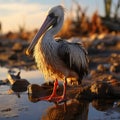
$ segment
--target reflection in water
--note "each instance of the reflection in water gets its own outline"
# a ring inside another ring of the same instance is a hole
[[[72,101],[72,99],[68,101],[67,100],[67,105],[66,107],[67,111],[64,111],[64,104],[59,105],[57,108],[54,106],[49,107],[46,109],[46,113],[42,115],[42,120],[90,120],[99,119],[101,120],[106,119],[110,119],[112,118],[116,120],[120,119],[120,106],[115,108],[113,108],[114,100],[94,100],[92,103],[92,107],[90,102],[89,104],[89,102],[84,100],[85,101],[78,101],[74,99]],[[95,110],[92,110],[93,109]]]
[[[76,99],[72,99],[68,101],[67,100],[67,105],[66,107],[67,111],[64,111],[64,106],[65,108],[64,104],[60,104],[56,109],[55,105],[53,106],[51,106],[46,109],[46,113],[43,115],[42,116],[42,120],[64,120],[62,119],[67,120],[88,120],[88,119],[92,120],[94,119],[91,119],[95,117],[95,113],[97,113],[99,114],[100,110],[101,111],[103,115],[102,114],[102,118],[107,116],[108,117],[114,114],[109,114],[109,116],[106,115],[111,111],[108,110],[112,109],[111,110],[113,109],[114,100],[93,100],[92,103],[92,107],[93,107],[97,110],[92,113],[92,116],[88,116],[89,112],[91,111],[91,107],[88,101],[77,101]],[[30,102],[32,98],[32,101],[33,102],[37,102],[37,99],[32,97],[33,96],[28,96],[31,97]],[[100,117],[98,114],[98,118]],[[118,115],[117,118],[119,117]],[[96,118],[97,120],[97,117]]]
[[[114,102],[117,100],[108,99],[106,100],[93,100],[92,103],[89,104],[89,113],[88,118],[90,118],[90,120],[98,119],[102,120],[107,119],[105,120],[110,120],[111,118],[117,120],[119,120],[120,118],[120,113],[116,112],[116,109],[118,109],[112,106],[114,106]],[[120,107],[119,108],[120,110]]]
[[[94,115],[94,116],[90,116],[88,115],[91,110],[91,107],[89,102],[84,100],[85,101],[77,101],[76,99],[72,99],[67,101],[66,106],[63,104],[61,104],[56,107],[55,105],[51,106],[47,106],[49,107],[47,108],[45,113],[41,116],[40,117],[41,120],[86,120],[90,119],[88,120],[93,120],[94,117],[95,117],[95,113],[97,112],[99,114],[98,117],[95,118],[96,119],[100,117],[105,119],[108,118],[110,118],[110,116],[114,116],[112,117],[116,119],[120,118],[120,115],[113,112],[114,111],[120,112],[120,108],[119,107],[115,108],[113,108],[114,102],[116,100],[94,100],[90,103],[93,105],[91,106],[97,110],[93,112],[92,115]],[[40,101],[35,97],[30,94],[28,94],[28,98],[30,102],[43,102],[41,101]],[[99,116],[101,112],[103,113],[102,117],[100,116]],[[8,110],[11,111],[11,109]],[[13,112],[12,114],[14,115]],[[66,112],[65,110],[66,108]],[[3,110],[4,112],[4,109]]]
[[[114,101],[116,100],[111,100],[107,99],[109,100],[99,99],[101,100],[94,100],[92,101],[92,105],[96,110],[101,111],[107,111],[108,109],[112,109],[113,107]]]
[[[16,103],[16,99],[15,96],[13,97],[13,96],[9,96],[10,99],[7,99],[7,96],[0,96],[0,103],[2,103],[2,104],[0,104],[0,117],[15,117],[15,116],[18,116],[18,111],[15,109],[16,104],[15,103]],[[14,103],[14,104],[13,104]]]
[[[46,113],[43,115],[42,116],[42,120],[73,120],[71,119],[78,120],[87,120],[88,118],[88,112],[89,106],[89,102],[84,100],[85,101],[79,101],[75,99],[71,99],[69,100],[65,103],[59,104],[57,107],[54,103],[54,105],[49,107],[46,109]],[[38,101],[37,97],[32,96],[32,94],[28,94],[28,99],[32,102],[38,102],[39,100]]]
[[[47,111],[46,109],[46,115],[45,113],[42,117],[42,120],[88,120],[101,119],[101,120],[105,119],[109,118],[108,119],[113,117],[114,118],[117,120],[120,118],[120,116],[118,112],[118,114],[113,111],[117,110],[117,113],[119,108],[119,110],[120,112],[120,107],[118,108],[117,106],[117,109],[115,109],[113,108],[114,100],[95,100],[92,102],[92,106],[97,110],[92,113],[92,116],[90,116],[88,115],[91,110],[91,107],[88,101],[78,101],[74,99],[73,100],[69,100],[67,103],[67,110],[65,113],[64,108],[64,104],[60,105],[56,108],[55,106],[48,107]],[[97,112],[98,116],[96,114]],[[98,114],[101,113],[103,114]]]
[[[83,101],[71,100],[67,101],[67,105],[66,107],[67,111],[65,113],[64,109],[64,105],[63,103],[61,104],[56,108],[54,104],[49,102],[39,101],[37,101],[36,96],[35,97],[29,95],[25,92],[22,92],[25,90],[19,89],[20,90],[19,93],[16,86],[13,92],[9,96],[7,92],[10,88],[10,86],[1,85],[0,88],[0,120],[39,120],[62,120],[60,119],[69,120],[99,120],[97,119],[104,120],[104,119],[108,120],[112,118],[112,119],[119,120],[120,118],[120,104],[119,100],[94,100],[90,103],[84,100]],[[38,71],[22,71],[21,76],[22,78],[26,78],[30,83],[38,84],[39,85],[42,83],[43,79],[40,75]],[[2,79],[6,78],[6,75],[8,70],[4,68],[0,69],[0,79]],[[114,105],[115,101],[119,101],[117,103],[119,104],[115,105]],[[16,95],[17,93],[17,97]]]
[[[88,118],[88,113],[89,103],[87,102],[80,102],[74,99],[72,100],[67,101],[67,105],[66,107],[67,111],[64,111],[64,104],[60,105],[56,108],[55,106],[49,107],[46,112],[47,113],[42,116],[42,120],[87,120]]]

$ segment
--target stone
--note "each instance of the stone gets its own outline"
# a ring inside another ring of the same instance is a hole
[[[100,72],[105,72],[106,70],[105,66],[101,64],[100,63],[97,67],[97,70]]]
[[[93,95],[98,98],[103,98],[110,97],[111,93],[111,88],[107,83],[99,81],[94,82],[91,86],[90,89],[90,90]]]
[[[41,97],[50,95],[52,92],[53,86],[52,88],[48,86],[41,86],[37,84],[30,84],[27,89],[28,90],[28,94],[30,97],[32,102],[33,101],[35,100],[33,99],[40,98]]]
[[[12,48],[13,51],[18,52],[22,52],[23,50],[22,44],[20,43],[15,43]]]
[[[18,57],[16,53],[11,54],[8,58],[9,60],[13,60],[17,61],[18,59]]]
[[[27,91],[27,88],[30,83],[25,79],[19,79],[21,80],[16,80],[11,87],[11,89],[15,92],[23,92]]]
[[[10,86],[11,84],[11,89],[15,92],[23,92],[27,91],[27,88],[30,83],[25,79],[22,79],[20,76],[20,72],[21,74],[20,70],[17,74],[18,75],[10,74],[12,73],[8,72],[7,78],[9,82]]]
[[[110,72],[120,73],[120,64],[116,63],[114,63],[114,64],[110,66]]]

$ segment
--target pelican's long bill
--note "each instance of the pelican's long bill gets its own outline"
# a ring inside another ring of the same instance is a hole
[[[56,20],[55,17],[53,17],[47,16],[47,17],[43,24],[33,39],[31,43],[26,51],[26,55],[30,55],[32,51],[37,43],[37,42],[42,35],[48,28],[54,24]]]

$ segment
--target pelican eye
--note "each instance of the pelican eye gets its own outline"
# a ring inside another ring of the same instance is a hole
[[[54,18],[55,16],[55,14],[54,13],[50,13],[49,16],[49,17]]]
[[[53,26],[53,27],[56,26],[57,22],[57,17],[58,19],[57,15],[56,17],[54,13],[50,13],[49,16],[50,18],[54,18],[55,20]]]

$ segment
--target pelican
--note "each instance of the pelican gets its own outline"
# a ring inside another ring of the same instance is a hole
[[[41,70],[45,78],[45,79],[52,80],[50,79],[54,80],[54,85],[52,94],[49,96],[43,97],[39,99],[44,100],[53,101],[57,103],[58,103],[65,100],[66,98],[66,90],[67,80],[70,79],[73,81],[78,81],[79,85],[80,84],[83,77],[87,74],[88,68],[88,63],[87,52],[81,43],[75,43],[69,42],[66,40],[59,39],[55,39],[54,35],[55,36],[58,33],[62,26],[64,21],[64,8],[60,5],[59,5],[50,9],[46,18],[43,24],[40,29],[37,33],[33,39],[31,43],[26,51],[26,54],[29,55],[32,53],[35,58],[36,64],[37,62],[37,67]],[[60,97],[56,94],[56,90],[58,85],[58,80],[63,80],[63,93]]]

